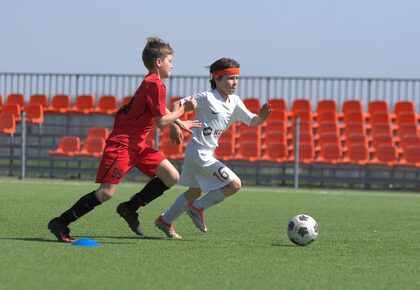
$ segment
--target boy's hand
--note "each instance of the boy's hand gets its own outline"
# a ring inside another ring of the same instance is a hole
[[[184,140],[184,137],[179,126],[175,125],[176,124],[171,124],[170,129],[169,135],[171,140],[173,144],[178,144],[178,146],[183,138]]]
[[[190,100],[184,102],[184,110],[185,112],[194,111],[197,105],[197,102],[195,98],[191,98]]]
[[[271,115],[272,111],[271,105],[269,103],[265,103],[259,110],[259,115],[261,118],[265,120]]]
[[[203,125],[202,124],[199,120],[187,120],[183,121],[179,120],[178,119],[177,124],[181,130],[183,130],[191,134],[193,133],[191,129],[192,128],[199,128]]]

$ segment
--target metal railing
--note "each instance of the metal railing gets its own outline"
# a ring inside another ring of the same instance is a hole
[[[420,113],[420,79],[376,78],[347,78],[325,77],[283,77],[261,76],[241,76],[237,94],[244,98],[258,98],[262,100],[282,98],[286,100],[289,107],[294,99],[311,99],[315,110],[316,103],[323,99],[331,99],[336,100],[339,106],[346,100],[355,99],[362,100],[365,110],[371,100],[387,100],[391,108],[398,101],[406,100],[416,102],[417,109]],[[102,95],[114,95],[121,99],[134,93],[141,81],[144,75],[122,74],[74,74],[52,73],[16,73],[0,72],[0,92],[4,99],[11,93],[23,93],[27,99],[33,94],[46,94],[49,98],[57,94],[67,94],[74,98],[78,95],[85,94],[90,94],[98,98]],[[175,96],[187,96],[199,91],[209,89],[209,78],[205,76],[198,76],[176,75],[165,81],[169,98]]]

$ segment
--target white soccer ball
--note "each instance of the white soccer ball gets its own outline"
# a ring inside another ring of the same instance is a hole
[[[290,240],[295,244],[300,246],[304,246],[308,245],[314,241],[315,241],[317,237],[319,232],[319,228],[317,223],[314,218],[305,214],[301,214],[294,217],[289,221],[287,229],[287,233]]]

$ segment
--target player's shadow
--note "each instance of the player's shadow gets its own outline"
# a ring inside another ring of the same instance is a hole
[[[10,240],[21,241],[38,242],[57,242],[57,240],[47,239],[34,237],[30,238],[25,238],[13,237],[9,237],[3,238],[5,237],[0,237],[0,240]]]
[[[149,241],[147,240],[164,241],[178,241],[176,242],[188,241],[188,239],[184,239],[180,240],[172,239],[164,237],[150,236],[142,236],[144,237],[138,236],[129,236],[131,237],[125,236],[107,236],[98,235],[94,236],[90,236],[88,237],[99,239],[106,239],[125,240],[129,239],[134,240],[140,240],[138,241],[144,240]]]

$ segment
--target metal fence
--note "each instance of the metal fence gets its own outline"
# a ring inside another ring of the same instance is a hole
[[[320,99],[331,99],[336,100],[339,106],[346,100],[353,99],[358,99],[363,101],[364,108],[367,109],[368,103],[374,100],[387,100],[391,108],[398,101],[406,100],[416,102],[417,109],[420,113],[420,79],[361,78],[306,77],[241,76],[237,94],[244,98],[258,98],[262,100],[281,98],[286,100],[289,107],[294,99],[311,99],[315,110],[316,104]],[[114,95],[121,99],[134,93],[141,81],[144,75],[114,74],[77,74],[45,73],[14,73],[0,72],[0,92],[4,99],[11,93],[20,93],[25,95],[28,101],[30,95],[44,93],[50,98],[57,94],[67,94],[74,98],[78,95],[85,94],[94,95],[97,99],[102,95]],[[194,76],[176,75],[165,81],[169,97],[176,96],[187,96],[199,91],[209,89],[209,78],[205,76]]]

